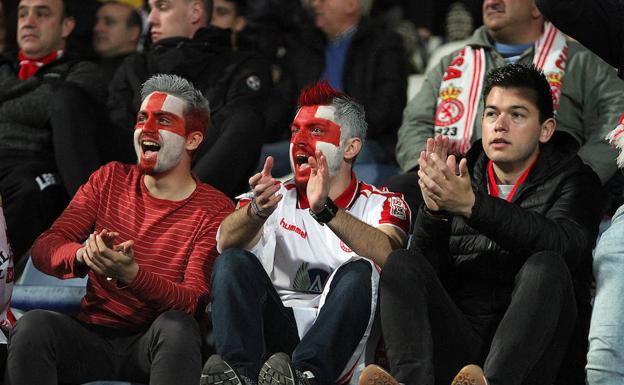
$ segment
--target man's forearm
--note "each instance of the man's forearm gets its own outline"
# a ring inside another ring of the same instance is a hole
[[[344,210],[340,209],[332,220],[327,224],[334,233],[350,248],[358,255],[369,259],[381,267],[385,262],[387,257],[392,250],[404,247],[401,241],[393,239],[382,231],[367,224],[354,217]]]
[[[230,248],[245,248],[256,243],[259,237],[259,234],[266,220],[257,215],[253,214],[251,210],[251,203],[235,211],[222,221],[218,242],[219,249],[224,250]]]

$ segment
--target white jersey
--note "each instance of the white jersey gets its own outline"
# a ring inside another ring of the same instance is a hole
[[[2,208],[2,199],[0,195],[0,344],[6,344],[10,330],[15,322],[15,319],[10,309],[10,301],[12,294],[14,278],[13,263],[13,257],[7,237],[5,221]]]
[[[293,180],[283,184],[279,192],[284,196],[278,206],[265,223],[260,241],[251,251],[259,258],[262,263],[285,306],[294,307],[318,307],[320,296],[331,274],[340,266],[358,256],[326,226],[320,224],[309,214],[307,198],[299,195]],[[385,225],[395,226],[407,236],[410,229],[410,211],[401,194],[381,190],[358,180],[353,176],[350,185],[340,197],[335,200],[337,206],[345,209],[353,216],[374,227]],[[242,207],[250,201],[247,197],[240,201]]]

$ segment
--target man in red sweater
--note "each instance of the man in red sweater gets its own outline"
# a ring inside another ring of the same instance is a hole
[[[134,145],[139,161],[137,166],[112,162],[97,170],[78,191],[68,207],[50,229],[40,236],[32,247],[34,265],[43,272],[61,278],[90,277],[77,319],[50,311],[37,310],[26,313],[17,323],[10,336],[7,376],[12,385],[29,384],[83,383],[98,380],[122,380],[155,384],[196,385],[201,371],[201,337],[194,316],[204,311],[209,295],[209,278],[217,254],[215,236],[222,219],[234,210],[232,202],[216,189],[199,181],[191,172],[192,153],[202,142],[209,120],[209,109],[207,100],[185,80],[173,75],[155,75],[142,86],[142,100],[134,135]]]

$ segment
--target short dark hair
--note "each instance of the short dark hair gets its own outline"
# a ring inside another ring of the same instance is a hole
[[[484,105],[489,94],[494,87],[509,88],[516,88],[529,91],[527,96],[534,102],[538,109],[540,124],[546,120],[554,117],[554,110],[552,93],[551,88],[543,72],[533,65],[519,64],[510,64],[491,70],[487,75],[483,94]]]
[[[62,8],[61,20],[63,20],[69,17],[71,17],[70,18],[74,16],[74,8],[72,5],[72,0],[61,0],[62,4]]]
[[[206,22],[209,24],[212,18],[213,6],[213,0],[203,0],[204,5],[205,9],[206,17]]]

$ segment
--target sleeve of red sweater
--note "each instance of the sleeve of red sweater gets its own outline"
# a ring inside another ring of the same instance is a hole
[[[214,263],[218,255],[216,244],[216,236],[217,230],[224,218],[232,212],[234,208],[233,203],[224,196],[223,203],[198,237],[193,241],[194,247],[188,261],[183,280],[179,282],[173,282],[144,269],[139,268],[139,272],[134,280],[128,287],[136,296],[160,311],[173,310],[179,310],[193,315],[199,306],[204,306],[208,303],[210,291],[210,279]]]
[[[33,245],[31,253],[33,264],[42,272],[63,279],[83,277],[89,272],[87,268],[76,268],[75,263],[75,254],[93,229],[98,209],[100,188],[101,182],[107,178],[111,166],[104,166],[92,174],[87,182],[79,188],[69,205],[54,223],[51,228],[38,237]]]

